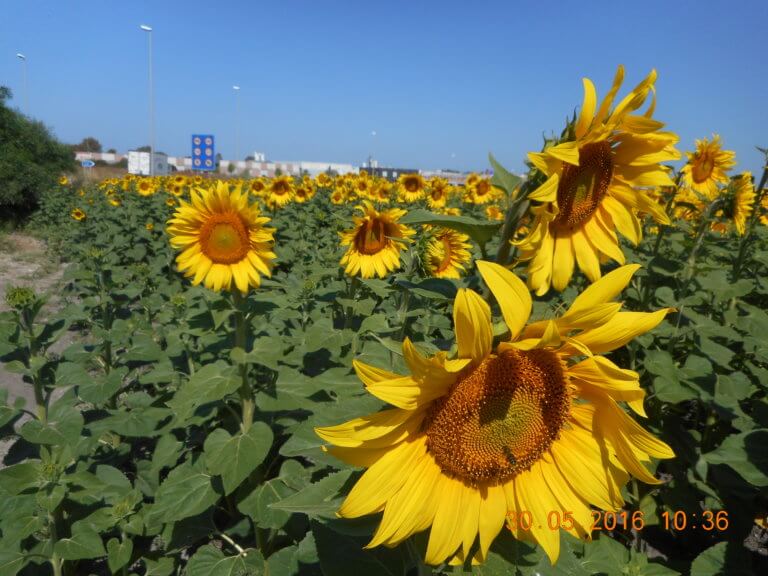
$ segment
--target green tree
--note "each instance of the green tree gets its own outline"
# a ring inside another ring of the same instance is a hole
[[[23,216],[36,207],[39,196],[42,192],[55,186],[59,177],[64,173],[75,169],[74,155],[69,147],[57,141],[43,123],[31,119],[8,107],[7,102],[12,96],[10,89],[0,86],[0,218],[15,220]]]
[[[96,138],[92,137],[86,137],[78,144],[72,145],[72,150],[80,152],[85,152],[98,153],[102,152],[102,146],[100,142]]]

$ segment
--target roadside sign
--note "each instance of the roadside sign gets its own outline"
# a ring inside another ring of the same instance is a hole
[[[87,159],[81,161],[81,166],[84,168],[92,168],[95,166],[95,162],[93,160]]]
[[[215,162],[215,141],[213,135],[197,134],[192,134],[192,152],[191,157],[193,170],[208,171],[212,171],[216,169]]]

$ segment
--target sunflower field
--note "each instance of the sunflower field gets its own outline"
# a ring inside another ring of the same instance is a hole
[[[766,174],[734,173],[736,157],[716,135],[687,146],[655,116],[655,71],[623,96],[621,67],[603,99],[585,78],[583,103],[561,133],[530,154],[525,178],[514,176],[490,156],[493,177],[472,173],[461,186],[408,173],[395,182],[361,174],[219,180],[190,174],[159,177],[127,176],[81,186],[64,177],[55,189],[44,192],[33,225],[67,264],[57,309],[44,313],[46,296],[23,284],[8,288],[0,318],[0,360],[34,391],[35,405],[25,405],[0,388],[0,428],[11,445],[0,470],[0,575],[352,575],[381,576],[472,573],[486,575],[744,575],[768,573],[768,206]],[[62,349],[54,346],[65,334],[74,340]]]

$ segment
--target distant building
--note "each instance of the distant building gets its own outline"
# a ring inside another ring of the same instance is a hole
[[[387,179],[388,180],[394,182],[403,174],[411,174],[420,172],[416,169],[408,168],[381,167],[371,163],[373,165],[365,165],[359,169],[360,171],[365,170],[369,175]]]
[[[151,154],[153,166],[150,173],[150,152],[128,151],[128,172],[132,174],[143,175],[168,175],[169,169],[168,156],[161,152],[155,152]]]

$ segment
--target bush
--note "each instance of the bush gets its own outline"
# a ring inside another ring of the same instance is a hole
[[[67,146],[58,142],[41,122],[32,120],[7,106],[5,101],[11,98],[11,91],[5,87],[0,87],[0,212],[3,216],[15,219],[26,214],[37,206],[40,193],[55,186],[58,178],[62,173],[74,170],[75,166],[74,157]]]

